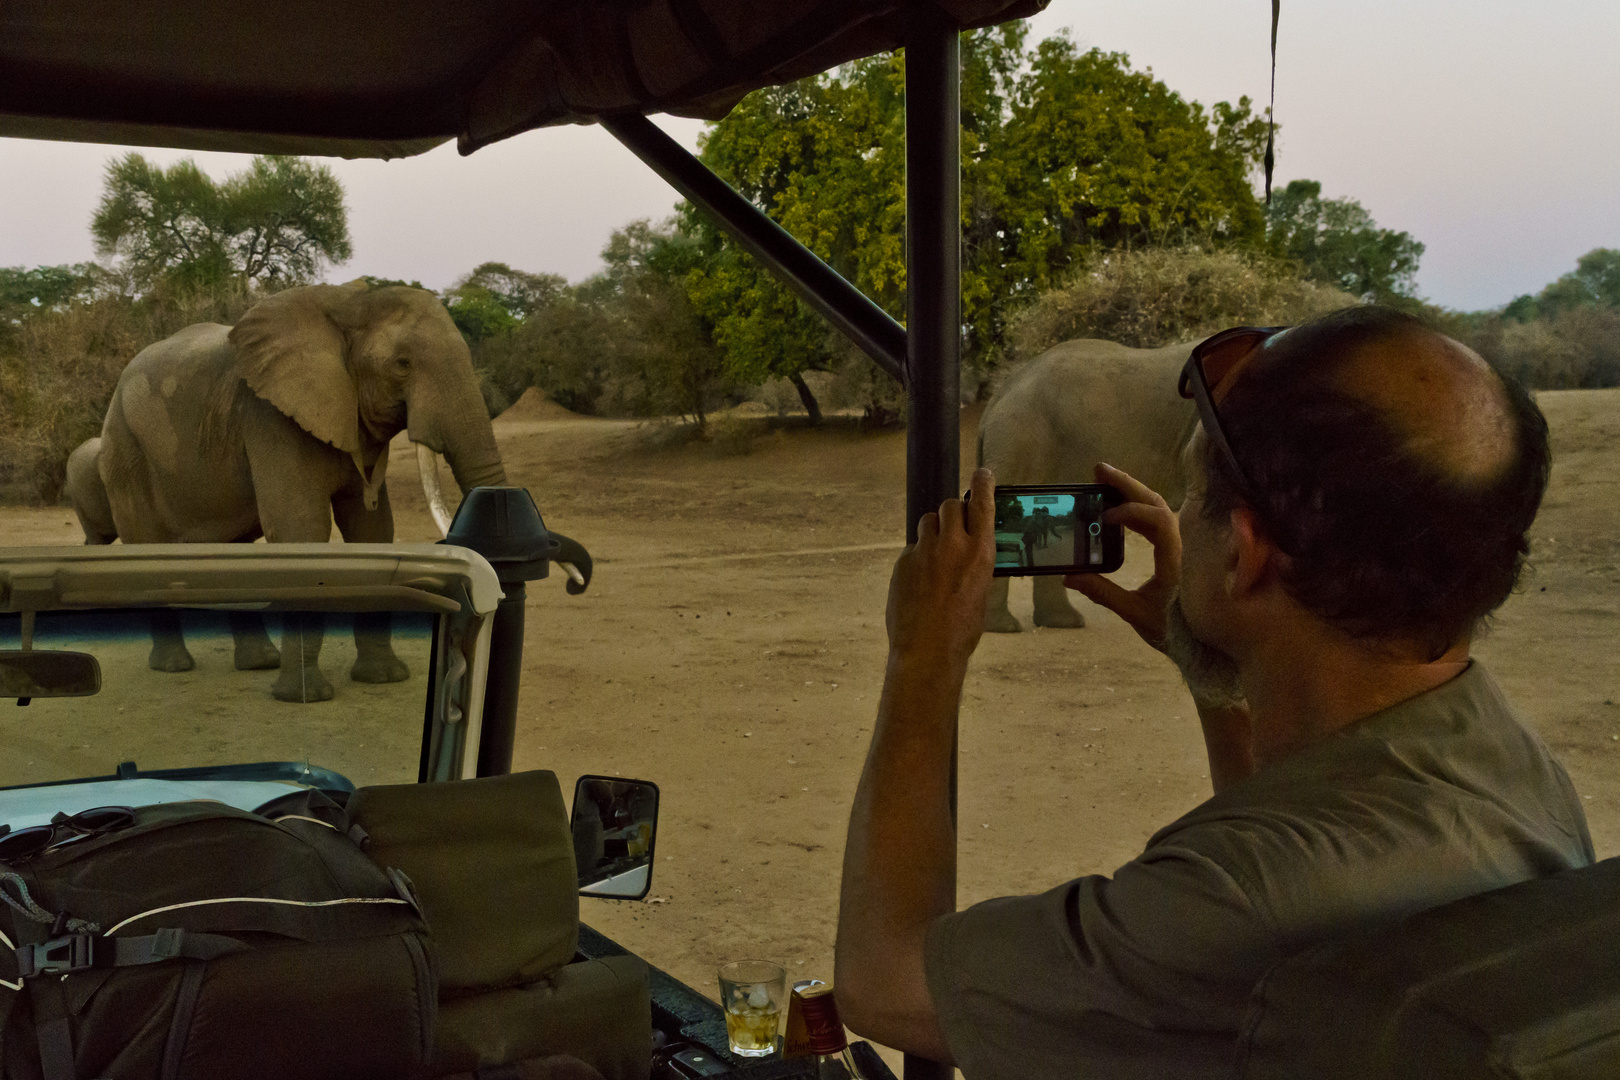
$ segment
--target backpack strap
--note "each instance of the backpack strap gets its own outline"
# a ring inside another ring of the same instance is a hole
[[[244,951],[249,947],[235,939],[221,935],[191,932],[175,928],[165,928],[149,935],[124,938],[105,938],[83,933],[60,936],[40,943],[16,946],[19,974],[22,979],[44,974],[60,975],[97,968],[138,966],[182,958],[207,961],[230,953]]]

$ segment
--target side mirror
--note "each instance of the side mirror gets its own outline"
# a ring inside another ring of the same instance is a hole
[[[101,675],[98,661],[92,654],[78,652],[50,650],[10,650],[0,651],[0,697],[15,698],[24,706],[34,697],[70,697],[95,695],[101,688]]]
[[[577,780],[570,819],[581,896],[621,899],[642,899],[650,890],[654,855],[659,796],[658,786],[650,782],[587,774]]]

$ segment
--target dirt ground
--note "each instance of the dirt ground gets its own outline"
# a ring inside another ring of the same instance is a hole
[[[584,542],[597,559],[595,581],[582,598],[565,595],[560,574],[531,586],[516,768],[553,768],[567,788],[580,773],[609,773],[655,780],[663,792],[651,903],[582,900],[584,920],[710,995],[717,963],[757,956],[783,962],[793,977],[830,976],[843,827],[870,732],[884,658],[883,609],[887,577],[902,536],[904,435],[839,428],[767,432],[743,455],[711,443],[656,449],[635,423],[549,415],[496,422],[511,481],[531,488],[549,525]],[[1110,614],[1079,600],[1088,628],[985,637],[967,686],[961,725],[959,902],[1049,887],[1079,874],[1109,872],[1138,852],[1151,833],[1210,794],[1195,714],[1173,670]],[[1583,795],[1600,857],[1620,853],[1620,674],[1614,667],[1620,617],[1620,390],[1543,393],[1556,447],[1554,482],[1535,532],[1534,568],[1476,651],[1562,758]],[[0,544],[77,543],[78,529],[68,509],[0,509]],[[436,539],[404,444],[390,470],[401,539]],[[1139,581],[1150,564],[1145,545],[1132,543],[1122,578]],[[1015,585],[1013,611],[1028,624],[1029,587]],[[963,419],[964,462],[971,462],[972,410]]]

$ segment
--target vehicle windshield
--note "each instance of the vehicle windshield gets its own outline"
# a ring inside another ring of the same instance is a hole
[[[100,691],[87,697],[36,697],[20,708],[16,698],[0,698],[0,787],[109,775],[122,762],[134,761],[140,772],[258,762],[301,762],[337,772],[356,785],[417,781],[437,616],[418,612],[235,612],[170,609],[38,613],[31,633],[33,650],[71,650],[91,654],[100,665]],[[0,651],[21,649],[22,616],[0,614]],[[309,658],[300,668],[286,642],[289,626]],[[357,671],[356,621],[370,668]],[[277,689],[308,697],[308,701],[278,700]],[[398,681],[356,681],[352,675],[393,678]],[[154,670],[153,663],[185,668],[189,670]],[[238,671],[238,657],[258,667]]]

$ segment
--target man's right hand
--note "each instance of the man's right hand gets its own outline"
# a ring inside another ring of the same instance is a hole
[[[1104,512],[1101,519],[1105,524],[1120,525],[1147,538],[1154,545],[1154,574],[1136,590],[1128,590],[1100,574],[1073,574],[1065,577],[1065,585],[1120,616],[1151,646],[1163,652],[1167,609],[1179,582],[1181,562],[1181,543],[1178,518],[1161,496],[1122,471],[1105,464],[1095,466],[1096,482],[1116,487],[1125,497],[1125,502]]]

